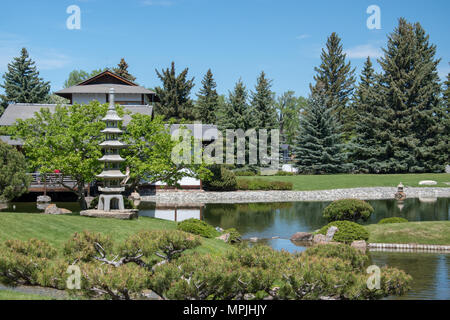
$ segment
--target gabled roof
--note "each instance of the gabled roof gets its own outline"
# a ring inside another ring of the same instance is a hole
[[[134,86],[139,86],[133,82],[114,73],[108,70],[105,71],[80,83],[76,85],[81,86],[81,85],[98,84],[103,79],[108,78],[112,78],[121,83],[125,85]],[[104,83],[106,82],[101,82]]]
[[[155,92],[147,89],[116,74],[110,71],[105,71],[80,83],[74,86],[68,87],[54,93],[57,95],[69,99],[72,97],[72,94],[79,93],[109,93],[110,88],[115,88],[115,93],[124,94],[138,94],[155,95]]]

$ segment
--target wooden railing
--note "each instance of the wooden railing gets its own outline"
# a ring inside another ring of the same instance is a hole
[[[35,190],[39,190],[44,192],[44,195],[48,191],[52,191],[57,190],[61,191],[65,189],[63,185],[71,187],[76,187],[76,181],[72,177],[68,176],[58,173],[45,174],[37,173],[28,173],[31,177],[30,188],[29,186],[30,191]],[[84,187],[88,188],[88,184]]]

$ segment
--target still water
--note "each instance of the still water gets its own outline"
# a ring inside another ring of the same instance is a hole
[[[197,217],[202,219],[214,226],[219,226],[224,229],[235,228],[246,238],[257,237],[263,242],[278,250],[286,250],[290,252],[301,252],[307,248],[293,244],[289,239],[293,234],[300,231],[307,232],[315,231],[327,223],[321,216],[323,210],[330,202],[294,202],[290,203],[261,203],[239,204],[208,204],[204,207],[173,209],[169,208],[157,209],[153,203],[141,203],[139,215],[179,221],[188,218]],[[413,276],[412,290],[401,299],[450,299],[450,254],[426,253],[369,252],[373,264],[380,266],[387,265],[401,269]],[[411,221],[437,221],[450,220],[450,199],[441,198],[434,202],[423,202],[418,199],[408,199],[400,204],[394,200],[382,200],[368,201],[376,211],[366,223],[373,224],[386,217],[403,217]],[[4,208],[3,211],[16,212],[41,212],[34,203],[11,203],[8,208]],[[79,208],[77,203],[64,202],[66,203],[56,203],[58,207],[66,208],[78,213]]]

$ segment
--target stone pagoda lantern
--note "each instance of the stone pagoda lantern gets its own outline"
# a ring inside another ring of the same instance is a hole
[[[82,215],[102,217],[113,217],[123,219],[129,219],[137,217],[137,210],[133,209],[129,210],[125,210],[123,195],[125,188],[121,183],[127,176],[120,171],[120,164],[125,161],[118,152],[128,146],[120,141],[120,136],[123,132],[119,127],[119,123],[123,120],[117,113],[115,107],[114,89],[111,88],[109,94],[109,106],[106,116],[102,119],[106,124],[106,128],[101,131],[105,136],[105,140],[100,145],[104,152],[104,156],[98,160],[104,164],[104,169],[96,178],[104,182],[103,186],[97,189],[100,193],[97,210],[87,210],[80,213]]]

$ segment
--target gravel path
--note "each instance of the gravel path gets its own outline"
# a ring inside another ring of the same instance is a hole
[[[347,198],[356,198],[366,200],[389,199],[393,199],[397,189],[392,187],[375,187],[371,188],[358,188],[309,191],[247,191],[225,192],[195,192],[197,191],[160,192],[154,195],[143,196],[141,200],[160,203],[240,203],[265,202],[284,202],[307,201],[332,201]],[[405,192],[408,198],[419,198],[431,200],[434,198],[450,198],[450,188],[437,188],[432,187],[420,188],[406,187]]]

